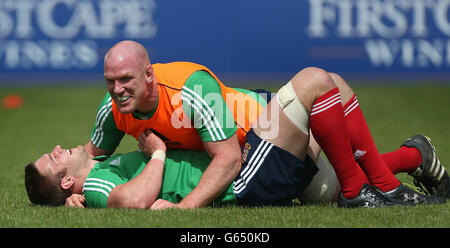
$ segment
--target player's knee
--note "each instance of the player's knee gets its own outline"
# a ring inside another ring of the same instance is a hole
[[[342,77],[335,73],[329,73],[330,76],[335,84],[338,88],[341,95],[342,103],[344,106],[354,95],[355,94],[353,90],[345,81]]]
[[[329,75],[332,79],[335,84],[339,89],[339,90],[341,93],[341,95],[345,95],[345,94],[349,95],[353,95],[353,93],[354,93],[352,89],[345,81],[341,76],[335,73],[329,73]]]
[[[344,83],[345,83],[345,82],[342,77],[338,74],[333,72],[328,72],[329,76],[332,78],[333,82],[337,84],[341,82]]]
[[[314,67],[307,67],[302,70],[291,80],[294,88],[302,88],[312,93],[315,92],[322,94],[336,87],[333,80],[328,72],[320,68]]]

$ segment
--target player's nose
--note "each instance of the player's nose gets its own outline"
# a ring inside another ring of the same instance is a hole
[[[116,95],[119,95],[123,93],[124,91],[123,85],[117,80],[114,82],[114,86],[113,91]]]
[[[52,152],[53,156],[54,155],[58,154],[62,152],[62,149],[60,145],[59,145],[55,146],[55,147]]]

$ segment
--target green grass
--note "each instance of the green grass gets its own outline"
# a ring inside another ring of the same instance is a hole
[[[24,167],[27,163],[35,160],[43,153],[51,151],[56,144],[68,147],[84,144],[88,141],[98,105],[105,92],[103,88],[90,87],[78,88],[63,87],[57,88],[33,88],[0,88],[0,99],[9,94],[20,94],[26,100],[23,108],[6,110],[0,107],[0,227],[202,227],[377,227],[450,227],[450,203],[434,206],[399,207],[376,209],[339,209],[333,204],[327,205],[283,207],[244,208],[238,207],[209,208],[190,210],[171,209],[160,211],[117,209],[80,209],[60,207],[55,208],[32,206],[27,199],[24,184]],[[434,85],[394,86],[359,86],[354,87],[380,153],[397,149],[407,137],[417,133],[423,133],[431,137],[438,150],[439,159],[449,168],[450,154],[450,113],[450,87]],[[126,152],[137,149],[136,143],[130,138],[125,138],[117,152]],[[411,178],[403,173],[396,176],[404,182],[411,183]]]

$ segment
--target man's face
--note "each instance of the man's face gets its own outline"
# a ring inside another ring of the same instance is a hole
[[[84,147],[80,146],[70,149],[63,149],[58,145],[51,151],[53,152],[42,155],[35,163],[36,166],[40,174],[47,177],[61,174],[68,169],[75,168],[83,163],[83,161],[89,158],[89,156],[85,150]]]
[[[104,75],[109,93],[116,103],[120,112],[125,113],[130,113],[140,109],[138,108],[144,105],[145,98],[147,91],[147,71],[142,64],[127,60],[110,59],[115,60],[105,63],[105,71]]]

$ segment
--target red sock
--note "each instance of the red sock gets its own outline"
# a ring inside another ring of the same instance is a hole
[[[394,175],[401,172],[413,172],[422,162],[420,151],[415,148],[411,148],[403,146],[395,151],[387,153],[381,155],[386,164]]]
[[[371,184],[376,186],[383,191],[389,191],[394,189],[401,184],[398,180],[387,166],[378,151],[372,137],[356,97],[356,94],[352,98],[344,107],[345,122],[350,140],[356,161],[360,164],[368,177]]]
[[[310,120],[310,125],[311,131],[318,143],[321,147],[333,166],[337,176],[341,185],[341,190],[345,198],[349,199],[357,196],[363,184],[368,183],[368,179],[360,167],[354,159],[350,142],[345,125],[343,109],[341,103],[341,99],[337,87],[318,98],[315,102],[312,108]]]

